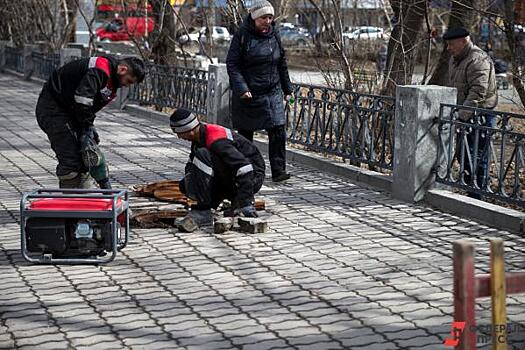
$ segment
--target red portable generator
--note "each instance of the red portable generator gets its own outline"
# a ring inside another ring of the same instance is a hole
[[[44,264],[92,264],[109,263],[114,259],[118,251],[124,248],[127,244],[129,235],[128,194],[126,190],[68,189],[41,189],[23,194],[20,205],[21,237],[21,247],[23,258],[30,262]]]

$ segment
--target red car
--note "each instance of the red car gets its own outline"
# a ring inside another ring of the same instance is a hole
[[[144,17],[127,17],[125,20],[121,18],[114,19],[113,21],[103,25],[96,30],[96,34],[99,41],[128,41],[132,38],[141,38],[146,36],[146,31],[148,34],[153,31],[155,23],[151,17],[146,18]]]

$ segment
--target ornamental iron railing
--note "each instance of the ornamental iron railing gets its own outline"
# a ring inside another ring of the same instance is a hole
[[[524,151],[525,137],[525,116],[511,113],[452,105],[442,104],[437,121],[439,125],[439,140],[438,163],[436,180],[441,183],[467,191],[470,196],[476,198],[490,198],[525,207],[525,155]]]

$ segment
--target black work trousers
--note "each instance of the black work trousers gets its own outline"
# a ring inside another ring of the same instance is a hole
[[[186,173],[184,179],[180,181],[180,190],[187,196],[197,201],[197,209],[205,209],[216,208],[221,204],[224,199],[230,200],[234,207],[241,207],[246,205],[254,200],[253,196],[260,190],[264,181],[264,170],[254,167],[253,180],[253,192],[250,198],[242,198],[243,203],[236,203],[237,195],[237,186],[231,170],[219,157],[213,154],[205,148],[200,148],[195,151],[193,161],[186,166]]]
[[[45,132],[51,144],[52,149],[56,155],[58,162],[56,169],[56,175],[60,178],[75,173],[86,173],[88,172],[83,163],[81,155],[77,129],[71,120],[70,114],[58,105],[50,93],[43,89],[39,97],[36,108],[36,116],[39,127]]]
[[[285,173],[286,173],[286,134],[285,127],[283,124],[282,126],[278,126],[266,130],[268,134],[269,144],[269,157],[271,169],[272,177],[275,178]],[[254,131],[238,129],[238,133],[243,136],[247,139],[253,142]]]

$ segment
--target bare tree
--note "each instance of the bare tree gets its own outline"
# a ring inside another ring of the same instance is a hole
[[[323,30],[326,34],[324,39],[331,43],[330,44],[339,67],[338,67],[344,78],[344,88],[351,91],[355,91],[354,77],[352,72],[351,63],[346,50],[345,40],[343,34],[343,27],[341,13],[341,0],[328,0],[328,3],[323,2],[319,3],[319,0],[308,0],[308,2],[317,12],[321,18]],[[317,46],[320,47],[320,41]]]
[[[65,46],[70,39],[74,29],[76,11],[77,7],[74,0],[3,0],[0,12],[0,31],[4,39],[11,40],[15,45],[20,47],[26,44],[38,42],[43,42],[49,50],[54,51]]]
[[[513,84],[517,92],[523,106],[525,106],[525,86],[524,82],[525,74],[525,42],[524,33],[516,33],[515,29],[517,22],[515,10],[516,5],[515,1],[509,0],[504,0],[504,19],[505,17],[504,30],[512,59],[512,78]]]
[[[389,41],[385,78],[383,82],[382,94],[391,96],[395,94],[395,89],[397,85],[411,84],[416,59],[417,49],[421,42],[421,32],[426,10],[426,0],[392,0],[391,4],[396,20],[392,34]]]
[[[149,47],[151,47],[151,57],[157,64],[170,64],[170,57],[175,57],[175,49],[176,45],[173,39],[175,32],[175,23],[173,13],[173,9],[168,0],[151,0],[155,25],[155,27],[149,39]]]

